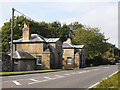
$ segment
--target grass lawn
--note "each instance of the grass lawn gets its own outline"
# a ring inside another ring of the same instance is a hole
[[[120,90],[120,70],[119,72],[111,77],[100,82],[100,84],[99,84],[94,88],[89,89],[91,90],[102,90],[100,89],[105,90]]]

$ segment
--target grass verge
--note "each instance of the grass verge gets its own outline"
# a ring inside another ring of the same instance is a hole
[[[29,71],[25,71],[13,72],[0,72],[0,76],[9,75],[13,75],[22,74],[26,74],[35,73],[48,72],[58,71],[65,70],[71,70],[69,69],[50,69],[48,70],[41,70]]]
[[[91,90],[120,90],[120,71],[111,77],[100,82],[100,84],[99,84],[94,88],[89,89]]]

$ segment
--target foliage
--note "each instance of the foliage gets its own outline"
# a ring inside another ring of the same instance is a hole
[[[14,18],[14,29],[13,34],[14,32],[13,38],[14,40],[18,39],[22,37],[22,30],[24,23],[29,24],[30,24],[30,29],[32,34],[35,33],[36,33],[45,37],[57,37],[61,38],[62,41],[64,41],[68,38],[65,36],[67,36],[70,30],[69,26],[68,26],[65,24],[61,25],[61,23],[56,21],[52,22],[53,23],[39,22],[35,22],[27,19],[22,16],[16,16],[18,17]],[[11,40],[11,19],[10,21],[3,24],[5,25],[1,28],[2,32],[2,52],[7,52],[9,49],[9,43]]]
[[[60,22],[56,21],[49,23],[43,22],[45,21],[40,22],[36,22],[31,20],[29,20],[23,16],[16,16],[18,17],[14,17],[14,29],[13,34],[14,32],[13,39],[15,40],[21,38],[22,38],[22,30],[24,23],[29,24],[30,24],[30,30],[33,35],[35,33],[45,37],[55,38],[57,37],[61,38],[62,42],[67,40],[67,38],[68,36],[72,38],[72,43],[78,45],[85,45],[86,51],[86,58],[89,62],[90,59],[92,61],[89,63],[94,63],[98,62],[98,64],[101,64],[99,63],[103,61],[102,60],[107,60],[108,59],[113,58],[113,56],[111,56],[110,46],[114,46],[111,48],[115,48],[115,46],[107,42],[108,39],[105,39],[104,33],[101,33],[99,28],[93,28],[85,26],[81,24],[78,23],[80,22],[75,22],[68,25],[64,24],[62,25]],[[10,21],[3,24],[5,25],[1,28],[2,32],[2,52],[7,52],[9,49],[9,44],[11,37],[11,19]],[[118,51],[116,51],[115,50],[116,56]],[[1,37],[1,33],[0,35]],[[99,59],[103,59],[101,60]]]
[[[80,45],[85,45],[86,49],[87,60],[88,59],[93,59],[97,56],[101,55],[107,51],[109,47],[109,45],[106,41],[108,40],[106,39],[105,38],[105,37],[103,33],[102,34],[98,28],[89,28],[91,27],[87,28],[85,27],[83,28],[79,27],[75,30],[74,35],[72,38],[72,42],[75,44]]]

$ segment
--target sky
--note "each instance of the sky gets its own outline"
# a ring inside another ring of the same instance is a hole
[[[85,25],[99,28],[101,32],[104,32],[105,37],[110,39],[107,41],[109,42],[116,45],[118,48],[118,1],[120,0],[1,0],[0,3],[0,29],[4,24],[5,22],[9,21],[9,20],[11,17],[11,8],[14,8],[19,11],[30,17],[34,20],[39,22],[43,21],[47,22],[60,21],[58,22],[69,24],[74,22],[77,21],[82,24]],[[15,16],[20,16],[20,14],[15,12]]]

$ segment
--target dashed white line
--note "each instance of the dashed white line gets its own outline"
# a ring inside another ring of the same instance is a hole
[[[47,77],[42,77],[47,79],[51,79],[53,78]]]
[[[71,74],[75,74],[77,73],[73,73]]]
[[[50,80],[43,80],[41,81],[29,83],[27,84],[33,84],[43,82],[48,81]]]
[[[72,75],[70,74],[63,74],[66,75]]]
[[[17,85],[21,85],[19,82],[15,81],[12,82],[15,83]]]
[[[38,80],[34,79],[29,79],[35,82],[38,82]]]
[[[96,70],[100,70],[98,69],[93,69]]]
[[[49,79],[36,82],[28,83],[29,84],[33,84],[43,82],[56,79],[64,77],[65,76],[58,75],[54,75],[58,77],[54,78],[44,77],[45,78],[49,78]]]
[[[60,77],[65,77],[60,75],[55,75],[55,76]]]

